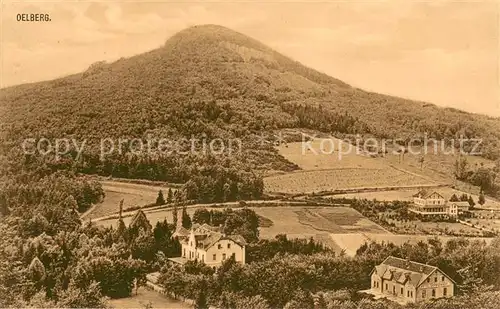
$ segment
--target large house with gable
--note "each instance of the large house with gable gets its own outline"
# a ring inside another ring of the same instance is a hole
[[[234,255],[235,261],[245,265],[245,249],[246,243],[243,237],[239,235],[225,235],[219,227],[214,227],[207,224],[199,225],[194,223],[190,231],[179,226],[173,236],[178,238],[182,246],[181,257],[170,258],[171,261],[182,264],[190,260],[195,260],[200,261],[211,267],[219,267],[227,259]]]
[[[465,212],[469,210],[469,203],[465,201],[450,201],[441,194],[435,191],[421,190],[419,192],[413,195],[413,203],[409,209],[412,212],[418,214],[422,216],[441,216],[456,217],[460,214]]]
[[[454,293],[455,282],[445,273],[438,268],[433,266],[391,256],[389,256],[379,265],[375,266],[371,273],[371,289],[367,292],[374,295],[378,298],[384,297],[400,303],[417,302],[431,299],[447,297],[452,297]]]

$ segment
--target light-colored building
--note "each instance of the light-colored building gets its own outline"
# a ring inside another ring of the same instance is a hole
[[[447,204],[445,198],[440,194],[434,191],[421,190],[413,196],[413,204],[409,210],[415,213],[423,215],[446,215],[457,216],[453,209],[450,208]]]
[[[447,275],[442,271],[436,267],[390,256],[379,265],[376,266],[371,273],[371,289],[365,292],[375,295],[378,298],[387,297],[387,298],[400,303],[417,302],[435,298],[452,297],[454,293],[455,282]]]
[[[413,204],[409,209],[411,212],[425,216],[433,216],[440,215],[444,216],[455,217],[469,210],[469,203],[465,201],[459,201],[455,202],[449,201],[441,194],[435,191],[421,190],[413,196]]]
[[[456,202],[449,201],[448,204],[452,207],[456,207],[458,214],[461,214],[470,210],[470,205],[468,201],[454,201]]]
[[[211,226],[207,224],[200,225],[194,224],[190,231],[183,228],[178,228],[173,237],[178,237],[182,247],[181,257],[169,259],[175,262],[182,264],[190,260],[195,260],[200,261],[211,267],[218,267],[227,259],[233,256],[237,262],[245,264],[245,249],[246,243],[243,237],[239,235],[226,235],[222,233],[220,228]]]

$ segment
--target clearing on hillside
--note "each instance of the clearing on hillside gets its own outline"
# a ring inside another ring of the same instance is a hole
[[[119,205],[121,200],[123,199],[123,209],[125,210],[130,207],[141,207],[155,202],[158,195],[159,190],[162,190],[165,200],[167,197],[168,187],[141,184],[129,183],[117,181],[106,180],[101,182],[105,194],[105,198],[101,203],[96,205],[86,217],[87,218],[95,218],[119,212]]]

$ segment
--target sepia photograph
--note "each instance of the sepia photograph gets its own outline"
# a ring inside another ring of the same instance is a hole
[[[0,308],[335,309],[500,309],[500,1],[496,0],[297,0],[0,0]]]

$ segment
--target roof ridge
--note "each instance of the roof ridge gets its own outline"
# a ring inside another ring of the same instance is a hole
[[[391,257],[397,259],[404,261],[409,261],[411,263],[418,264],[424,266],[430,267],[438,269],[438,267],[431,265],[423,263],[418,262],[411,260],[397,257],[390,255],[392,256],[389,256],[386,260]],[[385,263],[385,260],[384,261]]]

